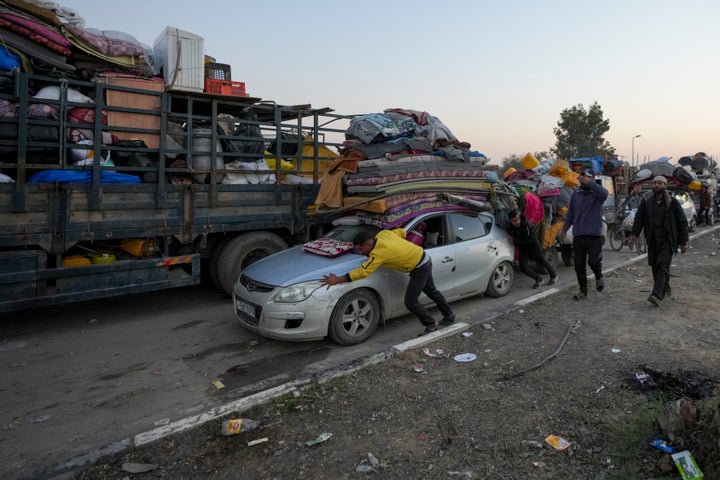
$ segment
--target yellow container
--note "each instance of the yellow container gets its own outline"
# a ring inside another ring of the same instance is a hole
[[[567,160],[557,159],[549,170],[549,174],[557,177],[561,177],[569,171],[570,171],[569,164]]]
[[[688,184],[689,189],[694,190],[692,191],[697,191],[701,190],[702,184],[701,182],[697,180],[694,180]]]
[[[505,179],[507,179],[511,174],[516,172],[517,171],[515,168],[511,167],[504,172],[503,177]]]
[[[120,247],[123,251],[137,257],[145,257],[153,255],[158,252],[158,248],[154,239],[150,238],[151,239],[126,239],[121,242]]]
[[[93,255],[92,260],[92,264],[111,264],[116,262],[116,256],[111,253],[104,253],[102,254],[97,254]]]
[[[578,179],[579,175],[578,173],[573,171],[569,171],[564,175],[560,177],[564,180],[565,185],[570,186],[568,187],[574,188],[578,186],[579,185],[579,181]]]
[[[72,256],[68,256],[63,259],[63,268],[69,268],[74,267],[87,266],[91,265],[90,259],[84,256],[80,255],[74,255]]]
[[[532,169],[538,166],[540,163],[535,156],[531,153],[527,153],[526,155],[522,157],[521,162],[526,169]]]

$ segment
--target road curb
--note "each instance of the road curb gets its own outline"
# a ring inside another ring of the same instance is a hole
[[[390,347],[379,353],[370,355],[333,367],[213,408],[203,413],[178,420],[166,425],[137,434],[131,439],[123,439],[98,448],[86,453],[46,467],[39,471],[20,479],[38,480],[67,478],[80,469],[167,437],[202,425],[231,413],[249,410],[281,396],[301,390],[310,386],[348,375],[369,366],[380,364],[401,353],[424,346],[431,343],[467,330],[475,325],[484,323],[533,303],[561,292],[567,288],[558,286],[517,301],[506,307],[487,311],[485,315],[472,320],[456,323],[432,333],[415,338]],[[648,257],[646,253],[629,259],[603,271],[604,274],[633,264]],[[690,240],[696,239],[720,229],[720,224],[691,235]]]

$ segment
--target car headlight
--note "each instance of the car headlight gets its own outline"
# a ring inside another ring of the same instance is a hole
[[[273,297],[273,301],[281,303],[291,303],[300,302],[308,298],[316,290],[322,286],[319,281],[310,281],[296,284],[282,289]]]

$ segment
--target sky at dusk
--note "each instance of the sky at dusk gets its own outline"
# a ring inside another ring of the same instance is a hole
[[[57,4],[74,10],[85,19],[85,28],[126,32],[150,47],[168,25],[203,37],[205,53],[232,67],[232,80],[246,82],[248,94],[284,104],[311,104],[315,108],[329,107],[342,114],[373,113],[389,108],[404,108],[426,111],[440,119],[458,137],[499,164],[507,155],[549,150],[555,143],[554,131],[563,110],[581,104],[586,108],[597,101],[611,125],[604,138],[628,161],[633,147],[639,162],[670,156],[673,160],[702,151],[718,160],[720,151],[720,2],[709,0],[565,1],[405,0],[350,2],[343,0],[313,0],[306,2],[279,0],[192,1],[139,0],[59,0]]]

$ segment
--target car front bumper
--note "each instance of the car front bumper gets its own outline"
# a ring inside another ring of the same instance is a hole
[[[234,313],[244,327],[254,332],[269,338],[290,341],[302,341],[322,339],[328,334],[328,324],[335,302],[330,302],[326,299],[319,299],[312,295],[302,302],[292,303],[280,303],[269,301],[278,290],[270,292],[249,292],[241,286],[236,288],[233,297]]]

